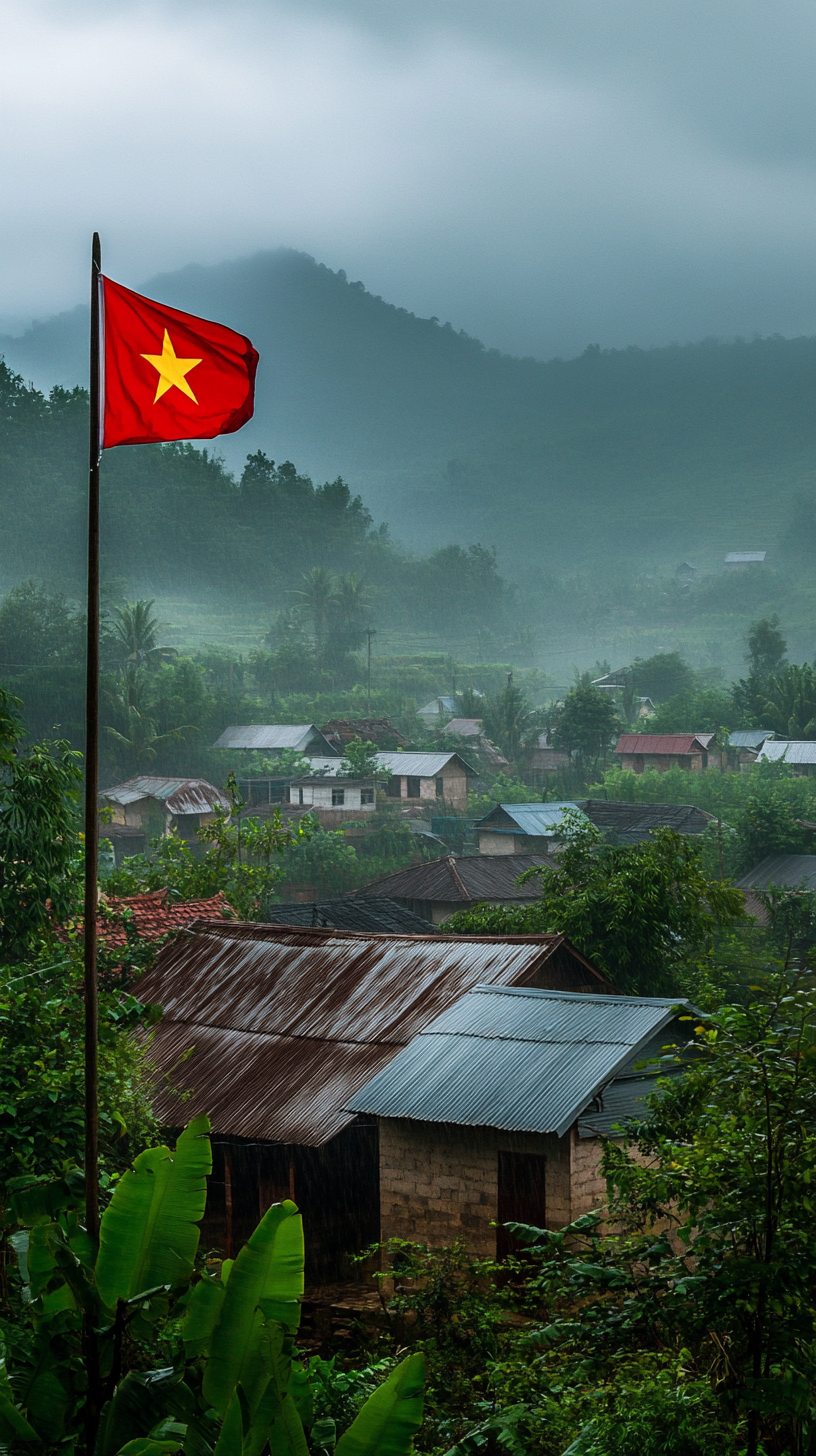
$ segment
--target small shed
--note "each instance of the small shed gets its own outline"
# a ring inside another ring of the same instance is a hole
[[[601,1140],[630,1118],[643,1115],[646,1097],[655,1089],[658,1075],[681,1071],[688,1052],[694,1007],[677,999],[584,995],[524,987],[477,985],[428,1024],[346,1104],[348,1111],[375,1117],[378,1123],[381,1239],[399,1238],[439,1246],[461,1237],[475,1256],[490,1257],[511,1251],[508,1232],[491,1224],[517,1221],[555,1230],[605,1203],[606,1189],[600,1171]],[[677,1048],[681,1060],[658,1064],[669,1048]]]
[[[290,750],[307,757],[317,753],[334,758],[339,756],[339,749],[313,724],[294,725],[233,725],[225,729],[213,745],[214,749],[261,751],[272,754]]]
[[[741,552],[729,552],[725,558],[725,565],[727,569],[742,569],[761,566],[765,562],[767,551],[743,551]]]
[[[771,741],[767,738],[757,753],[757,762],[782,762],[791,766],[796,776],[813,776],[816,772],[816,741]]]
[[[563,818],[565,811],[573,811],[579,818],[584,817],[577,801],[556,801],[551,803],[500,804],[476,822],[475,826],[480,852],[486,855],[550,854],[563,843]]]
[[[681,585],[688,585],[697,576],[697,569],[690,563],[684,560],[677,568],[675,574],[677,579]]]
[[[383,876],[346,897],[361,902],[372,896],[387,895],[427,922],[439,925],[455,913],[485,903],[492,905],[527,904],[540,898],[540,888],[535,881],[518,887],[516,879],[525,869],[554,863],[544,855],[512,855],[447,856]]]
[[[218,808],[229,814],[231,805],[224,792],[202,779],[167,778],[151,776],[136,776],[123,783],[99,792],[99,806],[112,810],[112,822],[109,827],[115,836],[116,826],[120,825],[135,829],[148,839],[162,837],[176,830],[185,840],[194,840],[201,825],[212,821]],[[108,836],[108,826],[101,826],[101,834]]]
[[[428,703],[417,710],[417,715],[429,725],[434,725],[443,718],[453,715],[456,711],[456,702],[455,697],[448,695],[442,695],[433,699]]]
[[[652,768],[662,773],[673,766],[692,771],[701,771],[710,765],[719,767],[719,755],[713,752],[712,745],[716,748],[716,735],[712,733],[694,734],[622,734],[615,749],[621,768],[639,773]]]

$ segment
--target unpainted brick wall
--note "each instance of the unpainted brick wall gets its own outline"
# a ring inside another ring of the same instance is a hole
[[[472,1128],[399,1119],[380,1119],[380,1169],[381,1239],[396,1237],[439,1246],[461,1236],[475,1255],[494,1258],[496,1251],[496,1230],[489,1225],[497,1216],[498,1186],[498,1150],[543,1154],[546,1158],[546,1199],[548,1227],[558,1228],[571,1220],[571,1137],[558,1138],[553,1134],[509,1133],[490,1128]]]

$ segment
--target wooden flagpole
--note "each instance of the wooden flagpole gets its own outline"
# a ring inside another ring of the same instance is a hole
[[[95,1241],[99,1235],[98,1170],[99,1116],[98,1111],[98,1009],[97,954],[98,806],[99,716],[99,592],[100,400],[100,296],[101,250],[99,234],[93,233],[91,283],[89,478],[89,505],[88,528],[85,775],[84,829],[85,833],[84,932],[85,1078],[85,1198],[87,1231]]]

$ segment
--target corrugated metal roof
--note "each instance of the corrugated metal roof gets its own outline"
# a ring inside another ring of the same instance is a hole
[[[303,750],[314,741],[323,744],[329,756],[332,752],[332,745],[314,724],[294,725],[233,725],[224,730],[212,747],[218,749]]]
[[[765,741],[775,738],[772,730],[758,729],[748,729],[746,730],[735,730],[729,733],[729,745],[733,747],[759,749]]]
[[[581,995],[526,988],[478,986],[464,996],[414,1037],[413,1041],[347,1103],[349,1111],[380,1116],[563,1135],[598,1093],[666,1028],[677,1028],[676,1006],[692,1010],[690,1003],[666,999]]]
[[[816,889],[816,855],[777,855],[766,857],[751,871],[736,882],[737,888],[767,890],[772,884],[782,887]]]
[[[395,777],[404,776],[433,778],[441,774],[447,765],[454,761],[460,763],[468,775],[474,775],[478,772],[456,752],[427,753],[404,751],[378,751],[377,756],[378,767],[390,770]],[[310,756],[309,761],[312,774],[335,775],[342,770],[342,760],[319,758]]]
[[[279,924],[342,929],[360,931],[386,932],[427,936],[434,934],[434,926],[388,897],[373,897],[275,904],[267,906],[267,921]]]
[[[725,561],[726,564],[738,564],[762,562],[766,559],[766,551],[760,551],[758,552],[731,552],[726,554]]]
[[[706,750],[714,735],[676,734],[653,735],[645,734],[622,734],[614,752],[625,754],[685,755]]]
[[[156,1111],[170,1125],[204,1110],[210,1112],[216,1132],[283,1142],[321,1143],[354,1119],[344,1105],[414,1035],[476,983],[522,984],[549,979],[550,985],[604,983],[562,936],[512,937],[398,936],[207,921],[160,952],[156,967],[139,981],[139,998],[161,1004],[165,1013],[149,1053],[159,1072]],[[191,1092],[188,1101],[168,1090],[168,1082],[181,1093]],[[193,1055],[181,1065],[179,1057],[193,1047]]]
[[[125,806],[146,798],[153,798],[162,802],[171,815],[193,814],[210,812],[217,805],[229,811],[231,801],[218,789],[203,779],[167,778],[148,776],[137,776],[122,784],[100,792],[100,799]]]
[[[585,800],[581,801],[585,814],[597,828],[616,836],[624,843],[637,843],[647,839],[653,830],[659,827],[666,827],[682,834],[697,834],[703,832],[715,816],[694,806],[666,804],[637,804],[620,801]]]
[[[791,764],[816,764],[816,741],[766,741],[760,749],[757,761],[776,762],[783,762]]]
[[[576,801],[558,801],[549,803],[500,804],[476,823],[476,830],[506,827],[531,837],[551,837],[560,830],[563,815],[566,810],[574,811],[583,819],[583,813]]]
[[[482,732],[482,719],[454,718],[444,726],[443,732],[461,736],[480,737]]]
[[[456,857],[448,855],[441,858],[391,873],[351,893],[347,898],[360,898],[386,893],[393,898],[435,902],[468,904],[488,900],[527,902],[540,898],[540,888],[535,882],[518,887],[514,882],[523,871],[537,865],[555,865],[546,855],[484,855]]]
[[[417,710],[417,716],[437,716],[445,712],[455,713],[456,705],[455,697],[450,696],[441,696],[432,700],[423,707]]]

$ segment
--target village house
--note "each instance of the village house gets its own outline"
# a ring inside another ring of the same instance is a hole
[[[421,718],[428,727],[436,727],[442,719],[452,716],[456,711],[456,702],[455,697],[448,695],[443,695],[433,699],[417,711],[417,716]]]
[[[318,811],[318,816],[329,828],[328,815],[337,822],[331,827],[336,827],[346,818],[374,812],[376,808],[376,783],[372,780],[341,779],[334,775],[297,777],[289,785],[289,804]]]
[[[580,820],[585,818],[577,801],[557,801],[551,803],[499,804],[474,824],[480,853],[487,855],[525,855],[532,854],[549,855],[562,846],[563,814],[569,810]]]
[[[390,777],[384,776],[381,783],[387,798],[425,806],[436,803],[441,807],[445,804],[461,812],[467,810],[468,779],[478,776],[477,771],[456,752],[429,753],[408,751],[378,751],[376,759],[378,768],[390,773]],[[310,762],[312,774],[333,776],[342,771],[343,763],[314,757]]]
[[[212,920],[162,948],[155,966],[139,982],[139,998],[164,1007],[150,1046],[150,1060],[156,1070],[155,1113],[171,1129],[206,1111],[212,1122],[214,1165],[202,1235],[204,1244],[233,1256],[269,1205],[283,1197],[293,1197],[303,1211],[310,1282],[334,1279],[348,1272],[347,1256],[380,1239],[380,1156],[377,1118],[347,1110],[352,1099],[422,1030],[476,985],[528,986],[612,996],[614,988],[562,935],[495,937],[385,935]]]
[[[716,816],[695,806],[668,804],[641,804],[618,801],[588,799],[576,801],[593,825],[601,830],[609,843],[626,846],[647,840],[656,828],[668,828],[681,835],[696,835],[705,832],[709,824],[716,821]]]
[[[234,725],[226,728],[213,745],[213,749],[225,749],[245,751],[261,751],[267,754],[276,754],[288,750],[306,757],[316,754],[339,758],[339,749],[313,724],[295,725]]]
[[[568,770],[571,764],[571,756],[569,752],[554,748],[549,742],[549,735],[543,731],[538,737],[536,745],[528,760],[529,771],[533,774],[544,776]]]
[[[510,1232],[493,1224],[516,1221],[556,1230],[606,1203],[606,1189],[600,1166],[602,1140],[629,1118],[643,1116],[646,1096],[657,1088],[657,1062],[670,1046],[688,1047],[693,1009],[687,1001],[608,995],[582,995],[525,986],[478,985],[415,1034],[406,1047],[346,1103],[348,1111],[376,1118],[378,1126],[381,1240],[402,1239],[438,1246],[462,1239],[472,1255],[490,1258],[512,1251]]]
[[[797,854],[767,856],[755,867],[736,882],[736,888],[746,891],[767,891],[774,887],[778,889],[812,891],[816,890],[816,855]]]
[[[728,735],[727,754],[729,768],[735,767],[740,771],[748,771],[757,760],[760,752],[766,742],[775,738],[775,734],[772,730],[762,729],[732,730]]]
[[[356,740],[373,743],[382,750],[394,750],[406,744],[407,740],[392,724],[388,716],[378,718],[346,719],[334,719],[325,724],[321,730],[326,739],[341,753],[348,744]]]
[[[110,812],[100,822],[99,834],[110,842],[118,860],[123,856],[146,852],[151,839],[165,836],[175,831],[186,841],[196,841],[200,826],[212,822],[218,809],[230,814],[230,801],[219,789],[202,779],[167,778],[150,776],[136,776],[123,783],[99,792],[99,807]]]
[[[519,875],[528,868],[554,863],[544,855],[513,855],[446,856],[382,876],[368,885],[350,892],[346,898],[362,902],[372,896],[386,895],[427,922],[439,925],[455,913],[483,903],[491,905],[528,904],[540,898],[540,886],[534,880],[520,887],[515,883]]]
[[[621,768],[639,773],[652,768],[662,773],[673,766],[692,771],[701,771],[710,766],[720,766],[720,756],[716,751],[716,735],[712,733],[688,734],[646,734],[633,733],[621,735],[615,750]]]
[[[791,767],[795,776],[813,776],[816,772],[816,741],[772,741],[767,738],[758,751],[757,762],[783,762]]]

